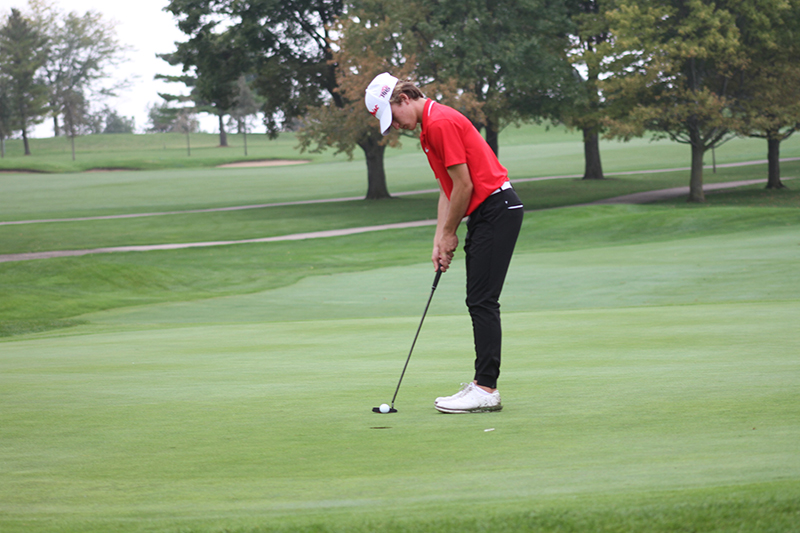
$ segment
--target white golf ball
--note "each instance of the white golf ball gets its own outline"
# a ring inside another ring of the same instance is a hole
[[[390,409],[390,407],[389,405],[384,403],[380,405],[379,409],[381,413],[389,413]]]

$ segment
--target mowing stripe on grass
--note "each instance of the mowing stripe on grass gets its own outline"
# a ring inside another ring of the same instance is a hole
[[[107,220],[188,214],[222,212],[291,206],[354,201],[362,200],[364,196],[344,197],[294,201],[259,204],[190,210],[123,214],[70,218],[41,219],[12,221],[0,221],[0,226],[46,223],[75,222],[99,220]],[[607,176],[624,175],[649,174],[667,172],[688,171],[689,167],[615,172],[605,172]],[[514,179],[513,183],[532,182],[559,179],[568,179],[581,178],[582,174],[571,174],[528,178]],[[439,191],[437,188],[392,193],[395,197],[435,193]],[[716,167],[725,168],[766,164],[766,160],[751,161],[716,165]],[[627,197],[618,197],[594,203],[641,203],[654,201],[649,199],[639,200],[634,198],[630,201],[621,199]],[[673,189],[675,192],[673,197],[688,193],[688,187]],[[719,189],[721,184],[705,186],[710,190]],[[747,185],[764,180],[754,180],[750,182],[736,182],[742,185]],[[800,158],[782,158],[781,162],[800,160]],[[657,194],[658,190],[651,193],[638,193],[646,197],[650,194]],[[655,199],[664,199],[664,197],[659,197]],[[712,168],[708,166],[703,168]]]
[[[191,248],[244,244],[302,240],[342,236],[378,231],[419,227],[436,225],[437,220],[422,220],[409,222],[323,231],[294,234],[262,238],[241,240],[187,243],[114,247],[80,250],[73,250],[27,253],[0,255],[0,262],[6,262],[53,258],[105,253],[132,252],[140,252],[162,250],[173,250]]]
[[[119,247],[107,247],[92,249],[51,251],[8,254],[0,255],[0,263],[87,255],[93,254],[129,252],[139,252],[220,246],[302,240],[343,236],[384,230],[412,228],[436,225],[437,220],[429,219],[417,221],[302,233],[251,239],[167,244],[123,246]],[[581,205],[636,203],[644,203],[674,198],[688,193],[689,186],[653,191],[649,191],[600,200]],[[740,187],[765,182],[762,179],[711,184],[704,186],[704,191],[709,191]],[[138,215],[120,215],[100,218],[130,218]],[[313,200],[296,203],[315,203],[333,200]],[[222,208],[205,211],[233,210],[238,208]],[[408,194],[416,194],[436,191],[416,191]],[[185,211],[184,213],[202,211]],[[70,219],[74,220],[89,220],[87,219]]]
[[[643,203],[647,203],[679,197],[687,195],[691,189],[687,186],[651,191],[647,191],[605,199],[598,200],[581,205],[633,204]],[[764,179],[756,179],[703,185],[704,192],[708,192],[725,189],[764,183]],[[795,179],[793,177],[784,177],[783,180]]]

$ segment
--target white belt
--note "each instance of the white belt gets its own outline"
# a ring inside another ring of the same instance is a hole
[[[493,195],[499,193],[504,190],[510,189],[512,186],[510,182],[511,181],[506,181],[497,189],[490,194]]]

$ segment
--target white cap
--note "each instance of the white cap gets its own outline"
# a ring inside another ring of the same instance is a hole
[[[366,90],[365,103],[368,110],[372,115],[379,119],[381,132],[384,136],[388,134],[392,123],[392,114],[390,104],[390,100],[393,91],[399,80],[395,77],[388,73],[382,73],[374,78]]]

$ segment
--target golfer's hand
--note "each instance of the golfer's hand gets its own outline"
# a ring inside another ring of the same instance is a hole
[[[450,234],[448,235],[443,235],[434,247],[433,260],[434,264],[437,268],[441,268],[441,272],[446,272],[449,267],[458,244],[458,237],[454,234]]]

